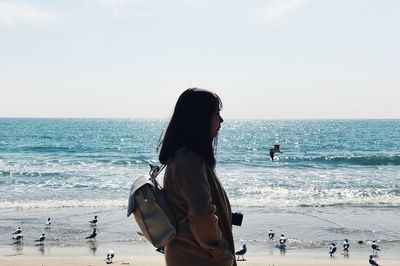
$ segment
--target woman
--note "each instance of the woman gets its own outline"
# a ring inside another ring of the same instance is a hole
[[[167,166],[164,178],[164,184],[167,200],[178,221],[186,221],[177,225],[177,236],[165,249],[165,259],[168,266],[190,265],[195,266],[213,265],[218,266],[228,266],[236,265],[232,232],[231,211],[229,201],[223,188],[215,173],[215,167],[214,146],[220,125],[223,121],[219,112],[222,107],[222,102],[216,94],[208,91],[196,88],[190,88],[183,92],[176,103],[175,109],[160,146],[159,161]]]

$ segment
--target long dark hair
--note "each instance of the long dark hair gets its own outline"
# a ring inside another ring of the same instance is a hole
[[[173,114],[163,137],[159,144],[158,148],[160,151],[159,156],[159,160],[162,164],[166,164],[176,151],[181,148],[187,148],[199,154],[211,168],[215,167],[216,162],[214,154],[213,139],[211,136],[211,123],[212,115],[222,109],[222,103],[220,99],[216,94],[209,91],[197,88],[189,88],[182,93],[177,101]]]

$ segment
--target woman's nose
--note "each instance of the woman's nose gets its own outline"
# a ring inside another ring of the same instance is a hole
[[[224,121],[222,117],[220,116],[219,115],[220,120],[220,124],[221,123]]]

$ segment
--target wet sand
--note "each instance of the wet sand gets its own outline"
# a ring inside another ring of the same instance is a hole
[[[300,266],[312,266],[329,265],[340,266],[345,265],[362,266],[369,265],[367,259],[364,260],[360,259],[342,259],[320,258],[313,258],[299,257],[295,258],[287,257],[280,257],[254,256],[256,257],[247,258],[246,261],[238,261],[238,265],[247,266],[291,266],[295,265]],[[84,256],[80,257],[6,257],[0,258],[0,265],[5,266],[50,266],[54,265],[61,266],[94,266],[107,265],[105,262],[104,257],[97,256],[91,257]],[[158,266],[165,265],[163,257],[157,256],[132,256],[130,257],[120,257],[115,259],[112,265],[123,265]],[[383,266],[399,266],[399,260],[384,260]]]

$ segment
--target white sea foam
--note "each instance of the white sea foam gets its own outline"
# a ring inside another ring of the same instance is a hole
[[[80,199],[74,200],[45,200],[15,201],[6,201],[0,202],[0,209],[32,209],[39,208],[37,209],[62,208],[76,208],[83,207],[87,208],[102,207],[110,208],[117,207],[127,207],[127,198],[122,199],[98,199],[78,200]]]

